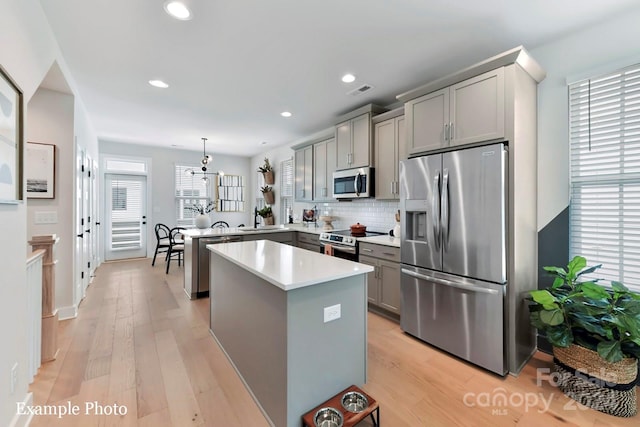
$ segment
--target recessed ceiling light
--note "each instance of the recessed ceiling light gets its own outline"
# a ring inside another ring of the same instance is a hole
[[[281,116],[286,117],[291,117],[292,115],[292,113],[287,111],[285,111],[281,113]]]
[[[269,143],[267,141],[263,141],[262,140],[261,145],[265,145]]]
[[[168,88],[169,86],[169,85],[161,80],[150,80],[149,83],[151,85],[158,88]]]
[[[165,3],[164,7],[166,12],[173,17],[180,20],[187,20],[191,19],[191,13],[185,4],[179,1],[174,1],[170,0]]]
[[[346,83],[350,83],[355,81],[355,76],[351,74],[346,74],[342,77],[342,81]]]

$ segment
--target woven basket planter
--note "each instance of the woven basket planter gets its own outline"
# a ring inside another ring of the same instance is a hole
[[[274,225],[275,220],[274,216],[270,216],[268,217],[264,217],[263,220],[263,224],[266,225]]]
[[[601,358],[598,353],[581,346],[573,344],[566,348],[553,347],[554,364],[559,375],[558,386],[564,394],[583,405],[607,414],[620,417],[631,417],[637,414],[636,386],[638,378],[638,361],[634,358],[626,358],[619,362],[611,363]]]
[[[263,197],[265,201],[265,203],[269,205],[273,205],[275,202],[275,195],[273,191],[268,191],[270,192],[265,192],[263,193]]]
[[[266,171],[268,172],[263,172],[263,175],[265,184],[272,185],[275,183],[274,176],[274,172],[272,171]]]

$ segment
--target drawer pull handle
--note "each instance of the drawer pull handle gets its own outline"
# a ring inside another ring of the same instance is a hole
[[[392,256],[390,257],[397,256],[395,255],[397,254],[384,252],[383,255]]]
[[[365,248],[360,249],[365,252],[373,252],[373,250],[371,249]]]

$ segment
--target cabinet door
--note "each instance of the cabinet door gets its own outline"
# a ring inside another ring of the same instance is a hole
[[[310,146],[295,151],[295,180],[294,184],[295,190],[295,199],[299,201],[308,201],[312,200],[312,184],[313,150],[312,146]]]
[[[408,159],[409,152],[407,144],[406,132],[405,125],[405,116],[401,116],[396,118],[396,139],[398,147],[398,160],[396,163],[396,168],[399,169],[399,161]],[[398,176],[395,180],[399,181]],[[396,173],[400,173],[398,169]]]
[[[451,145],[460,145],[504,138],[505,103],[504,96],[504,68],[499,68],[454,85],[450,87],[451,95],[450,115],[452,124],[451,135]]]
[[[379,284],[377,272],[378,270],[378,261],[377,259],[361,255],[360,254],[358,261],[359,262],[373,267],[375,271],[367,273],[368,302],[377,305],[379,304]]]
[[[366,113],[351,120],[352,146],[352,159],[350,167],[353,168],[371,166],[371,124],[370,114]]]
[[[328,194],[327,167],[327,141],[321,142],[313,145],[313,196],[314,200],[318,201],[326,199]]]
[[[310,201],[313,199],[313,148],[314,147],[310,146],[304,149],[304,162],[305,166],[304,177],[304,196],[303,200]]]
[[[401,279],[400,264],[381,260],[379,260],[379,279],[380,283],[379,294],[379,305],[388,310],[397,314],[400,314],[400,304],[401,298],[400,283]]]
[[[335,134],[337,155],[337,169],[347,169],[351,167],[351,129],[350,120],[337,125]]]
[[[336,160],[337,162],[337,145],[336,140],[333,138],[326,141],[326,181],[327,185],[326,196],[325,198],[328,200],[335,200],[332,198],[333,192],[333,174],[337,168]]]
[[[397,198],[395,192],[397,177],[396,169],[397,147],[395,140],[396,128],[396,123],[395,119],[390,119],[376,124],[374,128],[375,164],[375,199],[393,199]]]
[[[406,134],[409,154],[414,154],[423,152],[448,146],[448,142],[445,138],[445,124],[449,124],[449,87],[410,101],[405,104]]]

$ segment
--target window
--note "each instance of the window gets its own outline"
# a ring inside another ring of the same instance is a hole
[[[290,208],[293,209],[293,159],[287,159],[289,160],[282,161],[280,169],[281,170],[280,193],[281,218],[283,218],[283,222],[288,222],[287,210]]]
[[[198,170],[200,166],[175,165],[175,196],[176,224],[179,226],[193,226],[195,222],[194,218],[198,215],[198,212],[193,211],[188,207],[198,204],[205,206],[210,202],[210,194],[207,183],[203,180],[201,176],[189,174],[189,170]]]
[[[112,211],[119,210],[127,210],[127,188],[125,187],[119,188],[115,186],[112,190]]]
[[[590,264],[600,264],[604,265],[592,275],[601,278],[607,282],[611,280],[619,281],[636,290],[640,290],[640,65],[569,85],[570,124],[571,199],[570,210],[570,255],[583,255]]]

